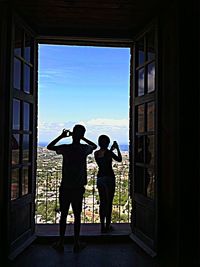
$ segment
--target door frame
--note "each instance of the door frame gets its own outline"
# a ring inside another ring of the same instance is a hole
[[[77,45],[99,46],[114,47],[124,47],[131,48],[134,40],[140,35],[131,39],[125,40],[115,39],[91,38],[67,38],[60,37],[62,38],[51,36],[37,36],[34,32],[35,38],[35,49],[34,53],[37,55],[36,46],[40,43],[56,44]],[[134,135],[133,129],[134,125],[133,114],[133,106],[130,105],[130,112],[129,117],[130,121],[129,132],[129,138],[130,144],[129,157],[130,155],[129,162],[130,162],[129,171],[131,181],[131,185],[133,179],[132,175],[133,171],[133,162],[132,162],[134,150],[133,149],[133,133]],[[33,160],[34,166],[34,172],[33,174],[36,178],[36,167],[37,145],[37,103],[36,103],[34,111],[35,120],[35,124],[33,128],[34,142],[33,140],[34,147],[33,156],[35,160]],[[17,250],[10,255],[11,258],[15,257],[18,254],[37,237],[34,235],[35,223],[32,223],[33,233],[32,238],[26,243]],[[132,239],[141,246],[142,246],[144,250],[152,256],[156,255],[155,251],[145,247],[144,244],[141,244],[140,240],[136,240],[131,234]],[[35,57],[35,61],[34,68],[34,74],[35,72],[34,81],[34,86],[36,86],[38,78],[37,76],[38,56]],[[134,87],[133,80],[135,78],[131,71],[130,76],[130,99],[132,94],[135,88]],[[158,227],[157,223],[158,211],[157,207],[158,203],[158,198],[156,201],[156,230]],[[19,18],[15,13],[13,17],[25,25],[27,24]],[[35,97],[37,100],[38,94],[38,88],[35,88]],[[9,120],[10,124],[9,130],[12,127],[11,122],[11,113]],[[12,89],[11,80],[9,80],[9,86],[10,90]],[[8,144],[11,149],[11,143],[8,137]],[[158,89],[158,80],[156,77],[156,86]],[[158,117],[156,117],[156,125],[158,125]],[[8,211],[10,211],[10,205],[8,202]],[[11,155],[9,155],[9,163],[11,159]],[[33,183],[34,190],[35,192],[35,183]],[[10,220],[9,213],[8,213],[8,221]],[[14,56],[11,52],[11,58]],[[11,130],[8,135],[11,136]],[[8,237],[9,235],[9,226],[8,228]],[[158,170],[158,166],[156,165],[156,169]],[[141,33],[144,34],[144,29]],[[12,110],[11,105],[9,110]],[[10,76],[12,72],[10,69]],[[33,32],[30,28],[29,31]],[[134,60],[131,58],[131,62]],[[156,67],[157,65],[157,59],[156,61]],[[10,167],[9,169],[9,175],[10,173]],[[157,139],[156,143],[159,141]],[[158,103],[158,100],[155,101]],[[158,92],[157,95],[158,98]],[[158,156],[158,150],[157,153]]]

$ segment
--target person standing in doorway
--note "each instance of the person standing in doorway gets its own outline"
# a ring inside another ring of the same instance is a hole
[[[59,190],[59,200],[61,216],[60,219],[60,237],[58,242],[54,244],[54,248],[60,251],[64,251],[64,239],[66,227],[66,221],[70,205],[71,203],[74,216],[74,245],[73,252],[79,252],[82,247],[82,245],[79,240],[80,232],[81,219],[82,205],[83,196],[85,191],[85,186],[87,183],[87,164],[86,160],[88,155],[92,153],[97,147],[97,145],[91,141],[85,138],[84,135],[86,130],[84,126],[78,124],[74,126],[74,127],[72,132],[64,129],[62,133],[58,137],[48,144],[47,149],[55,151],[63,156],[62,173],[62,177],[61,184]],[[73,140],[71,144],[56,145],[61,139],[65,138],[71,136]],[[87,144],[81,144],[80,142],[82,140]]]
[[[99,194],[100,202],[100,206],[99,210],[101,226],[101,232],[104,233],[114,230],[111,225],[112,206],[115,190],[115,175],[112,166],[112,161],[113,159],[121,163],[122,159],[120,150],[118,145],[115,140],[113,144],[109,150],[108,147],[110,142],[110,138],[106,135],[100,135],[98,139],[98,143],[100,147],[94,154],[96,162],[98,166],[97,181],[97,186]],[[116,148],[117,154],[113,152]]]

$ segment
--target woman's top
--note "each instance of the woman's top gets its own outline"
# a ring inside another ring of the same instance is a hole
[[[103,156],[99,156],[95,155],[95,159],[98,166],[99,167],[97,175],[97,178],[102,177],[106,177],[104,176],[111,177],[115,178],[115,175],[112,166],[112,152],[110,150],[106,150]]]

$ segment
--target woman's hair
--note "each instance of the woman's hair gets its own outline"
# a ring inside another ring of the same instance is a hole
[[[110,138],[106,135],[100,135],[98,139],[98,143],[100,147],[105,149],[106,148],[107,148],[110,142]]]

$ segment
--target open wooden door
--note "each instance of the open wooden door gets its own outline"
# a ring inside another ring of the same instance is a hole
[[[8,186],[8,221],[9,225],[8,229],[9,233],[8,235],[9,251],[10,258],[12,258],[34,240],[34,229],[35,225],[34,221],[35,205],[36,155],[37,131],[37,71],[37,44],[34,38],[34,34],[28,26],[13,14],[11,25],[12,31],[11,61],[10,90],[10,140],[9,145],[10,149],[10,174]]]
[[[131,148],[130,159],[130,166],[132,198],[132,219],[131,223],[132,231],[131,238],[135,241],[147,252],[152,256],[156,256],[157,236],[157,148],[157,77],[156,54],[156,30],[154,25],[152,25],[135,40],[131,53],[131,81],[130,104],[130,144]]]

